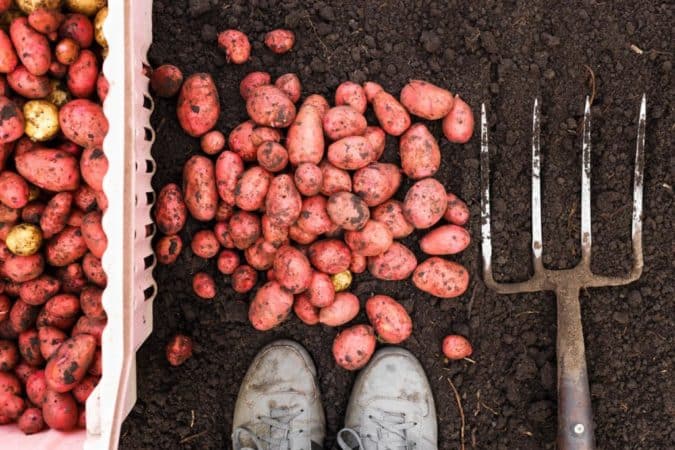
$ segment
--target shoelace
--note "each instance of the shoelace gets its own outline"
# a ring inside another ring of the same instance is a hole
[[[243,427],[236,428],[233,433],[233,446],[234,450],[265,450],[264,443],[268,444],[267,450],[289,450],[289,439],[294,436],[304,431],[302,430],[296,431],[291,428],[291,422],[304,411],[302,410],[293,411],[286,408],[278,408],[276,409],[271,409],[269,416],[258,416],[258,420],[270,427],[270,431],[269,436],[259,436],[247,428]],[[247,435],[256,447],[242,447],[242,438]]]
[[[415,422],[405,422],[405,414],[401,413],[393,413],[381,410],[381,419],[369,414],[368,419],[375,423],[377,427],[375,431],[375,435],[369,434],[363,435],[353,429],[347,428],[342,429],[338,434],[337,438],[338,444],[342,450],[360,450],[364,448],[363,443],[364,438],[371,440],[377,445],[377,450],[392,450],[403,449],[407,450],[412,448],[417,444],[408,442],[407,434],[407,430],[417,425]],[[349,445],[345,438],[349,439],[350,443]]]

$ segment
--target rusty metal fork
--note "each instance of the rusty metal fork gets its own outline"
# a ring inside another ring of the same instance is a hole
[[[591,255],[591,159],[590,104],[586,97],[583,127],[581,194],[581,260],[574,268],[562,270],[551,270],[544,268],[542,260],[541,192],[540,103],[535,99],[533,115],[532,154],[532,247],[534,274],[527,282],[501,283],[494,280],[492,270],[492,250],[490,220],[490,177],[487,116],[484,103],[481,112],[481,200],[483,276],[486,286],[499,293],[506,294],[545,291],[554,291],[557,299],[558,446],[558,450],[591,450],[595,448],[590,395],[580,310],[579,293],[581,288],[625,285],[639,279],[643,268],[642,235],[642,210],[646,108],[646,98],[643,94],[639,115],[634,173],[632,224],[632,267],[630,273],[623,277],[610,277],[593,274],[590,269]]]

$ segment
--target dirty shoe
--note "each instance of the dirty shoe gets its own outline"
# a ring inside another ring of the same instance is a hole
[[[338,433],[337,440],[341,450],[437,450],[437,421],[433,396],[425,373],[417,359],[407,350],[396,347],[387,347],[377,351],[370,363],[357,376],[346,413],[345,428]]]
[[[297,343],[292,341],[280,340],[270,344],[260,351],[249,368],[241,385],[234,412],[232,441],[234,450],[316,450],[322,448],[325,434],[325,418],[321,402],[315,367],[307,351]]]

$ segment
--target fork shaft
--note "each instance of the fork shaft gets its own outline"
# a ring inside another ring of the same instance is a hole
[[[556,290],[557,302],[557,355],[558,377],[558,450],[595,450],[590,392],[586,364],[584,342],[580,312],[579,293],[579,287],[560,287]]]

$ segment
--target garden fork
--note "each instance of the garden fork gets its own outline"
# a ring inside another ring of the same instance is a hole
[[[591,156],[590,105],[587,97],[583,122],[581,197],[581,260],[574,268],[562,270],[551,270],[544,268],[542,259],[541,192],[540,107],[537,98],[534,104],[532,146],[532,247],[534,274],[527,282],[502,283],[494,281],[491,264],[492,252],[490,220],[490,205],[488,129],[485,107],[483,103],[481,115],[481,220],[483,275],[486,286],[501,294],[508,294],[543,291],[555,291],[557,299],[557,344],[558,416],[558,450],[591,450],[595,448],[590,394],[580,311],[579,293],[581,288],[625,285],[639,279],[643,268],[642,235],[642,210],[644,154],[646,119],[646,99],[643,94],[639,115],[634,174],[632,225],[632,267],[630,273],[623,277],[609,277],[593,274],[590,269],[591,257]]]

